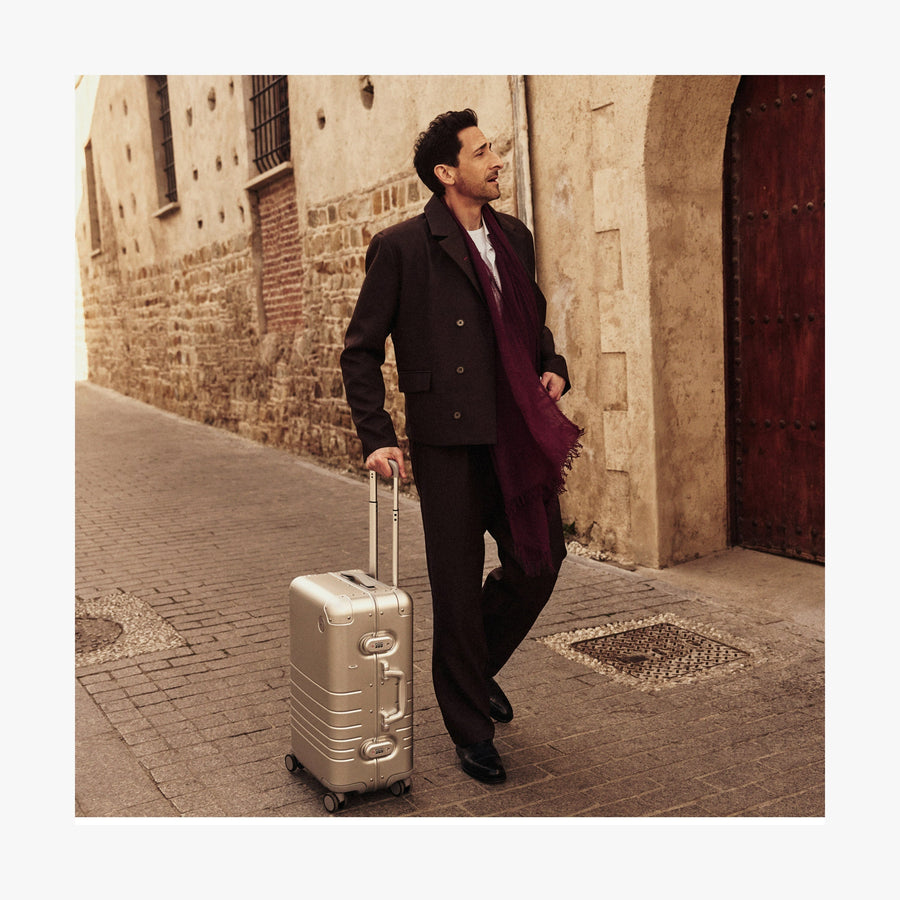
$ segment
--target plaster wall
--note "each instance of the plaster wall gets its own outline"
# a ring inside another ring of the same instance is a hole
[[[309,76],[290,79],[294,167],[304,175],[297,179],[298,205],[302,209],[354,193],[370,190],[373,184],[411,173],[414,140],[435,116],[450,109],[474,108],[487,139],[509,144],[511,131],[511,105],[507,76]],[[362,88],[371,85],[370,106]],[[423,186],[423,198],[430,196]]]
[[[101,240],[109,251],[114,240],[118,266],[140,265],[148,259],[165,259],[252,231],[251,210],[244,186],[254,174],[245,136],[247,127],[241,76],[181,76],[168,79],[178,203],[165,214],[165,228],[158,227],[159,212],[167,203],[160,200],[151,119],[158,117],[146,76],[102,76],[97,91],[90,131],[101,211]],[[91,241],[84,215],[78,229],[79,244]]]

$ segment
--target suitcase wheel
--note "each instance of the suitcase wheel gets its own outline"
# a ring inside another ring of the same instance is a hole
[[[403,794],[408,793],[411,787],[411,782],[408,778],[404,780],[395,782],[390,785],[389,790],[396,798]]]
[[[346,808],[346,799],[344,794],[340,793],[329,792],[323,796],[323,803],[326,810],[330,813]]]
[[[285,756],[285,765],[288,771],[292,773],[299,771],[302,771],[303,767],[297,759],[291,752]]]

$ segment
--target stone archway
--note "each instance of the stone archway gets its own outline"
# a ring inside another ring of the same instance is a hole
[[[660,566],[675,564],[725,548],[728,542],[725,413],[725,383],[722,244],[722,177],[725,134],[739,76],[660,76],[654,79],[647,115],[644,150],[649,258],[650,319]]]

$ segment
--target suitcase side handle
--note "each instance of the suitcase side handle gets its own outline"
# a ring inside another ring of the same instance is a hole
[[[389,713],[382,710],[382,724],[384,729],[404,718],[406,714],[407,702],[406,678],[403,672],[400,670],[391,669],[388,662],[382,661],[382,683],[391,678],[396,679],[398,684],[398,706],[396,711]]]
[[[373,578],[378,579],[378,516],[377,477],[376,472],[369,470],[369,571]],[[400,475],[398,462],[390,458],[388,462],[392,473],[393,493],[392,516],[392,587],[398,587],[399,549],[399,485]]]

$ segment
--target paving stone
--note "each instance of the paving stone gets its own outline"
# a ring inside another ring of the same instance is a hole
[[[88,601],[118,591],[140,598],[184,639],[184,645],[76,668],[76,816],[327,816],[321,798],[325,791],[308,773],[290,774],[282,761],[290,748],[287,587],[297,573],[367,566],[367,484],[361,479],[166,413],[82,383],[76,389],[76,595]],[[430,599],[419,515],[414,498],[401,497],[401,581],[414,597],[415,765],[412,791],[398,799],[386,793],[352,797],[341,817],[468,817],[823,816],[824,812],[824,645],[815,630],[753,608],[665,583],[666,573],[633,572],[579,557],[567,558],[553,597],[532,632],[499,677],[517,712],[512,724],[497,727],[497,741],[510,775],[505,785],[483,786],[461,773],[430,685]],[[562,656],[537,638],[581,628],[635,621],[665,613],[734,635],[760,650],[761,659],[744,669],[676,685],[638,686]],[[486,571],[498,563],[488,541]]]

